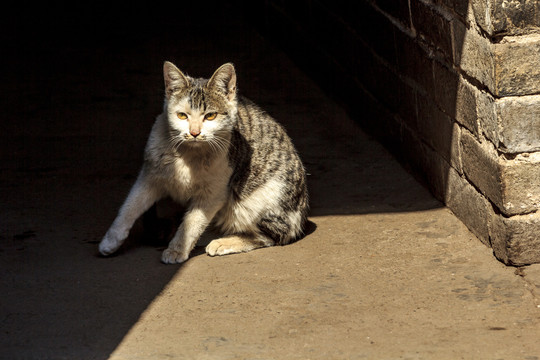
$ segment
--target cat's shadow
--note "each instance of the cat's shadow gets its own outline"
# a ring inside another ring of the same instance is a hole
[[[307,223],[306,223],[303,236],[298,239],[297,240],[297,241],[301,240],[305,237],[312,234],[313,233],[317,230],[317,224],[312,221],[308,219]]]

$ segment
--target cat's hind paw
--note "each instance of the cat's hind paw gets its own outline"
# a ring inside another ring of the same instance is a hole
[[[208,255],[211,256],[220,256],[237,252],[239,252],[229,246],[220,239],[216,239],[218,240],[214,240],[208,244],[205,250]]]
[[[161,259],[162,262],[166,264],[174,264],[181,263],[187,260],[188,257],[177,251],[169,248],[167,248],[167,249],[163,251]]]
[[[210,256],[219,256],[236,253],[247,252],[252,250],[264,246],[249,240],[250,239],[239,236],[231,236],[214,240],[207,245],[206,249],[206,253]]]

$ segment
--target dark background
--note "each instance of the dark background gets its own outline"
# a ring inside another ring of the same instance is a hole
[[[160,253],[166,245],[144,237],[138,222],[119,255],[105,259],[98,256],[97,247],[137,175],[148,133],[163,104],[162,61],[171,60],[189,75],[207,77],[220,65],[231,60],[237,68],[239,89],[284,124],[308,169],[312,216],[413,211],[442,206],[415,183],[377,144],[359,130],[357,124],[373,116],[358,93],[322,53],[318,54],[293,31],[283,32],[260,1],[248,6],[239,2],[183,1],[124,4],[36,3],[22,2],[6,4],[1,12],[0,147],[0,286],[0,358],[30,358],[103,359],[112,352],[147,307],[181,267],[159,264]],[[333,100],[362,111],[353,120]],[[308,15],[308,9],[298,5],[296,16]],[[331,41],[325,26],[322,41]],[[297,62],[292,62],[283,49]]]

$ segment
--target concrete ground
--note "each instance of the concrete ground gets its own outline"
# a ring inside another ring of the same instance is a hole
[[[0,135],[0,359],[512,359],[540,359],[540,265],[513,269],[500,264],[451,212],[436,200],[379,145],[359,128],[360,119],[352,119],[285,56],[241,21],[216,33],[202,23],[180,32],[173,23],[157,28],[157,19],[135,35],[127,28],[108,36],[45,42],[25,38],[24,46],[13,45],[2,59],[2,128]],[[310,234],[294,244],[212,259],[199,246],[185,264],[172,266],[160,264],[160,253],[166,244],[145,235],[139,222],[121,252],[112,258],[98,257],[97,246],[138,173],[146,137],[162,103],[162,61],[170,59],[192,76],[208,76],[226,60],[236,63],[240,92],[254,100],[285,125],[308,168],[312,212]]]

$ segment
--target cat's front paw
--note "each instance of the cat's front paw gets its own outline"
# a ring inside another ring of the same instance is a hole
[[[166,264],[172,264],[181,263],[187,260],[188,257],[177,251],[169,248],[167,248],[167,249],[163,251],[161,259],[162,262]]]
[[[102,255],[106,256],[110,255],[116,251],[117,251],[120,246],[121,246],[122,242],[108,232],[104,237],[100,243],[99,246],[99,251]]]

